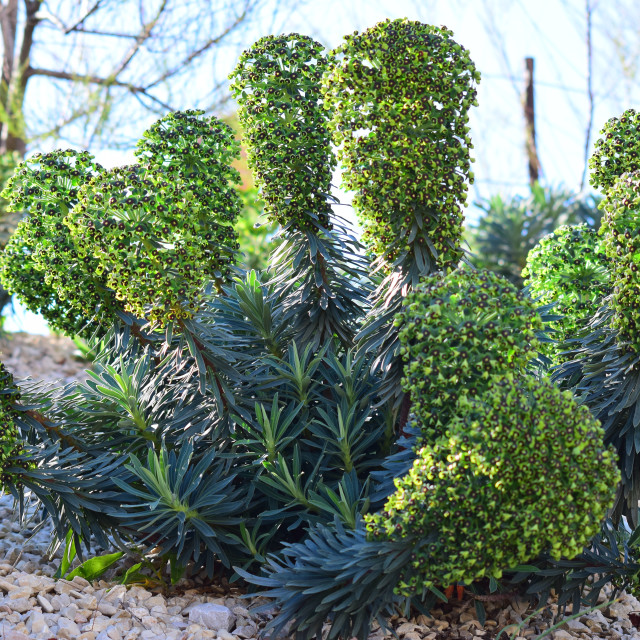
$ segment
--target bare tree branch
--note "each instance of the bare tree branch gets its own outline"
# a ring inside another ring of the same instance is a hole
[[[167,0],[164,0],[158,9],[154,18],[148,23],[143,25],[142,29],[136,38],[136,42],[125,55],[115,71],[111,73],[113,77],[118,77],[126,68],[138,52],[143,44],[143,43],[147,41],[151,35],[153,29],[157,24],[165,10],[167,5]]]
[[[220,42],[239,26],[243,23],[246,18],[248,9],[251,5],[251,0],[247,0],[244,11],[223,31],[215,37],[210,39],[203,45],[194,51],[182,61],[180,65],[177,65],[164,73],[151,83],[146,88],[151,88],[159,84],[176,75],[185,66],[189,64],[204,53]]]
[[[65,25],[63,21],[59,17],[47,10],[41,10],[37,12],[36,17],[39,21],[47,21],[58,27],[58,29],[66,35],[79,29],[86,19],[96,12],[100,7],[102,3],[102,0],[96,0],[92,7],[81,17],[75,21],[75,23],[69,26]]]
[[[580,186],[581,193],[585,186],[588,169],[588,163],[594,111],[594,95],[592,83],[593,77],[593,59],[592,36],[592,13],[594,8],[591,4],[591,0],[586,0],[586,9],[585,13],[586,21],[586,36],[587,58],[587,85],[588,107],[588,122],[585,136],[584,159],[583,171]]]
[[[88,29],[78,28],[73,31],[76,33],[109,37],[112,37],[128,39],[135,39],[139,38],[139,34],[133,34],[116,32],[96,30]]]
[[[125,88],[134,94],[141,94],[169,111],[174,111],[172,107],[148,92],[149,87],[136,85],[126,82],[121,81],[116,78],[110,77],[102,77],[91,75],[79,74],[78,75],[63,71],[28,67],[26,74],[30,76],[40,76],[88,84],[96,84],[107,87],[113,86]]]
[[[31,49],[33,45],[33,38],[35,29],[40,20],[37,17],[37,10],[41,3],[41,0],[26,0],[25,4],[26,8],[26,17],[19,57],[19,65],[20,69],[24,69],[27,65],[29,60]]]
[[[8,4],[0,6],[0,28],[2,35],[4,50],[0,83],[0,105],[6,110],[12,77],[13,78],[18,9],[18,0],[9,0]],[[4,138],[6,134],[5,130],[8,125],[4,122],[0,122],[0,139]]]
[[[49,134],[70,140],[75,135],[77,145],[88,138],[112,143],[111,122],[130,122],[137,112],[147,120],[145,113],[161,114],[178,109],[192,107],[219,109],[224,100],[216,100],[226,82],[223,72],[202,83],[200,69],[206,61],[218,71],[217,52],[224,45],[240,46],[238,35],[262,9],[267,0],[92,0],[0,0],[0,28],[4,44],[3,79],[0,83],[0,154],[6,147],[8,122],[13,132],[25,139],[27,134],[34,140]],[[67,87],[60,100],[34,106],[28,86],[33,77],[41,77],[37,86],[50,91],[52,82],[59,88]],[[294,0],[278,0],[278,12],[294,5]],[[190,81],[196,90],[188,92],[184,89]],[[81,91],[75,90],[72,83],[77,83]]]
[[[0,6],[0,26],[2,33],[4,51],[2,71],[2,80],[7,86],[9,85],[14,65],[15,43],[17,26],[18,0],[9,0],[8,4]]]
[[[86,19],[96,12],[100,7],[103,1],[104,0],[96,0],[91,8],[74,24],[70,26],[65,30],[65,34],[72,33],[70,32],[74,31],[84,23]]]

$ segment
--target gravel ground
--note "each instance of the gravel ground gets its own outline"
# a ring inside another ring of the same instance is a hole
[[[21,531],[13,513],[11,496],[0,496],[0,640],[71,640],[240,640],[257,638],[273,612],[254,613],[250,610],[268,601],[258,598],[244,599],[240,591],[224,582],[209,585],[202,576],[183,581],[175,593],[166,594],[136,586],[126,587],[102,580],[90,583],[78,576],[71,581],[53,579],[61,553],[49,559],[47,552],[52,535],[48,525],[33,536],[29,530]],[[405,640],[493,640],[503,630],[502,639],[512,636],[520,640],[534,640],[550,629],[558,608],[552,601],[523,624],[523,620],[532,613],[527,601],[518,599],[486,603],[487,620],[484,626],[477,621],[472,596],[466,593],[461,601],[454,600],[432,611],[432,618],[421,615],[411,619],[394,616],[389,621],[398,636]],[[13,334],[0,340],[0,358],[16,377],[31,375],[34,379],[70,381],[84,376],[85,363],[74,359],[75,345],[66,338]],[[623,594],[615,603],[566,623],[547,636],[559,640],[606,638],[610,640],[640,640],[640,632],[631,622],[640,619],[629,614],[640,613],[640,603],[633,595]],[[378,628],[373,631],[370,640],[380,640],[391,635]],[[606,593],[602,593],[601,602],[606,602]]]
[[[0,361],[4,363],[8,370],[12,372],[15,378],[30,378],[50,382],[59,381],[66,384],[72,380],[86,378],[84,372],[88,365],[86,361],[79,359],[76,355],[77,347],[69,338],[62,336],[50,336],[34,335],[26,333],[3,334],[0,338]]]

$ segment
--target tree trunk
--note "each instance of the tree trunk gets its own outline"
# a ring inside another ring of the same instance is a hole
[[[27,84],[29,77],[28,71],[30,53],[33,45],[33,38],[35,29],[39,21],[36,15],[42,0],[24,0],[25,12],[25,24],[20,45],[20,50],[16,58],[16,36],[18,17],[18,0],[8,0],[7,4],[2,6],[0,13],[0,24],[2,32],[4,51],[2,74],[2,87],[0,87],[0,100],[6,116],[6,122],[2,122],[0,126],[0,154],[16,151],[23,156],[26,152],[26,132],[17,123],[21,121],[21,116]]]

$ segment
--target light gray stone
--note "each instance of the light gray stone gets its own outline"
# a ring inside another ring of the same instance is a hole
[[[156,616],[164,614],[168,614],[167,607],[163,604],[151,606],[148,605],[149,601],[146,601],[145,604],[149,609],[150,615]]]
[[[11,592],[19,588],[19,587],[8,580],[0,580],[0,589],[4,590],[6,592]]]
[[[61,608],[60,613],[61,616],[70,620],[75,620],[79,610],[78,606],[74,603],[72,603],[67,606]]]
[[[117,585],[107,591],[104,597],[104,600],[111,603],[118,602],[122,602],[124,598],[127,593],[127,588],[123,585]]]
[[[171,628],[179,630],[186,629],[188,624],[182,616],[178,615],[168,616],[163,618],[168,628]]]
[[[30,616],[27,622],[27,627],[30,633],[34,634],[49,633],[50,631],[43,614],[39,611],[32,611]]]
[[[44,579],[40,576],[32,575],[24,573],[18,575],[15,582],[21,587],[31,587],[35,591],[42,591],[47,584],[51,582],[51,588],[53,588],[53,581]]]
[[[252,638],[256,637],[257,633],[257,629],[256,625],[252,624],[248,624],[242,626],[236,627],[233,632],[233,634],[241,638]]]
[[[248,610],[245,607],[238,605],[234,607],[233,607],[232,611],[236,616],[240,617],[249,618],[250,614]]]
[[[28,611],[32,608],[32,604],[29,598],[17,598],[4,603],[8,605],[12,611],[20,613],[24,613]]]
[[[124,634],[132,629],[133,623],[131,619],[119,619],[117,618],[113,620],[116,621],[115,625],[122,634]]]
[[[166,606],[166,602],[164,598],[160,595],[156,595],[151,597],[144,600],[144,605],[150,610],[155,606]]]
[[[139,602],[143,602],[149,598],[153,597],[153,594],[141,587],[134,586],[128,592],[130,596],[136,598]]]
[[[75,576],[72,581],[74,583],[82,589],[84,589],[88,587],[91,587],[91,583],[85,579],[80,576]]]
[[[109,627],[106,631],[107,637],[111,640],[120,640],[122,639],[122,635],[121,631],[116,627],[118,626],[111,626],[113,627]]]
[[[63,608],[71,604],[71,597],[67,594],[62,594],[60,595],[56,595],[52,596],[51,600],[51,604],[54,610],[58,611]]]
[[[159,622],[155,617],[151,616],[146,616],[141,619],[141,622],[146,628],[151,630],[158,634],[162,634],[166,627]]]
[[[587,624],[587,620],[591,620],[603,625],[607,626],[610,622],[603,614],[599,609],[597,609],[580,618],[583,623]]]
[[[55,610],[48,599],[41,594],[37,594],[37,601],[40,607],[47,613],[51,613]]]
[[[131,607],[129,610],[132,616],[137,617],[135,618],[141,619],[144,617],[148,616],[149,614],[148,610],[144,607]]]
[[[112,616],[116,614],[118,610],[111,602],[100,601],[97,605],[97,610],[101,613],[107,616]]]
[[[55,591],[59,594],[68,594],[72,591],[76,591],[76,585],[72,582],[68,581],[64,579],[59,579],[55,585]]]
[[[75,639],[80,633],[80,630],[78,626],[74,621],[67,618],[61,617],[58,621],[58,629],[57,633],[58,637],[67,640]]]
[[[28,636],[16,630],[7,630],[3,635],[3,640],[29,640]]]
[[[102,616],[97,616],[86,623],[83,627],[83,631],[92,631],[96,633],[99,633],[115,623],[111,618]]]
[[[631,605],[624,602],[614,602],[609,606],[608,611],[609,617],[615,619],[624,619],[628,617],[629,613],[633,610]]]
[[[13,590],[8,593],[8,598],[11,599],[30,598],[33,592],[32,587],[26,586],[24,587],[19,587]]]
[[[90,610],[92,611],[96,609],[98,605],[98,601],[96,597],[92,595],[88,595],[90,596],[85,596],[76,603],[80,608]]]
[[[582,632],[588,632],[589,628],[583,623],[576,619],[572,619],[565,622],[564,626],[568,629],[575,631]]]
[[[199,624],[209,629],[230,631],[235,621],[235,616],[229,608],[218,604],[207,603],[203,603],[193,606],[189,611],[189,621],[193,623]]]

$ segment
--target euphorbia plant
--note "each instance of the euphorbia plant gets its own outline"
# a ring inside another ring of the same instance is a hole
[[[600,207],[603,211],[598,243],[599,249],[595,264],[592,255],[584,256],[578,270],[590,263],[597,277],[590,285],[596,307],[591,307],[591,315],[583,316],[580,331],[565,346],[566,351],[562,355],[562,366],[553,374],[558,383],[577,392],[605,428],[605,440],[617,449],[622,476],[612,515],[616,523],[624,514],[635,527],[638,523],[638,501],[640,497],[640,345],[638,316],[640,285],[638,274],[640,257],[637,233],[638,221],[640,177],[637,158],[640,149],[636,133],[640,116],[631,108],[617,118],[611,118],[603,128],[590,161],[592,185],[601,189],[604,195]],[[537,286],[554,297],[555,286],[549,276],[543,276]],[[549,241],[548,250],[558,252],[557,241]],[[606,279],[609,286],[601,288]]]
[[[526,266],[522,273],[525,285],[540,305],[553,304],[553,312],[559,315],[558,320],[552,324],[554,341],[544,343],[542,351],[556,364],[563,362],[563,352],[571,349],[576,340],[588,332],[585,326],[601,305],[605,297],[611,293],[609,266],[611,262],[604,252],[604,242],[593,229],[584,224],[574,225],[563,225],[542,239],[527,256]]]
[[[87,155],[73,180],[60,154],[47,155],[60,171],[42,179],[39,169],[25,164],[17,198],[43,197],[46,212],[34,205],[4,265],[4,281],[21,293],[14,266],[29,259],[28,283],[45,273],[45,286],[28,285],[28,302],[44,311],[64,310],[68,332],[81,326],[105,344],[90,380],[55,393],[10,399],[14,431],[23,443],[7,454],[5,484],[19,499],[27,489],[40,499],[54,522],[59,540],[117,545],[214,575],[225,570],[267,587],[282,609],[271,626],[280,631],[290,619],[301,639],[319,634],[328,616],[332,635],[367,637],[372,621],[399,604],[429,607],[449,583],[497,577],[546,551],[552,559],[577,553],[595,531],[616,481],[616,470],[599,425],[572,397],[529,372],[542,322],[531,300],[500,277],[461,266],[461,211],[471,176],[467,119],[479,76],[466,50],[444,29],[399,19],[381,23],[325,55],[320,44],[297,34],[262,39],[243,55],[233,76],[251,160],[269,217],[282,225],[280,244],[265,275],[232,267],[237,245],[230,224],[239,210],[229,163],[237,150],[228,128],[197,112],[171,114],[149,129],[138,146],[139,164],[104,172]],[[337,146],[374,261],[336,213],[328,192],[333,160],[330,131]],[[487,545],[497,544],[504,529],[505,553],[490,560]],[[562,504],[569,515],[549,517],[553,505]],[[599,499],[580,502],[576,493],[594,491]],[[524,471],[529,485],[520,485],[516,469]],[[549,483],[538,481],[550,464]]]

